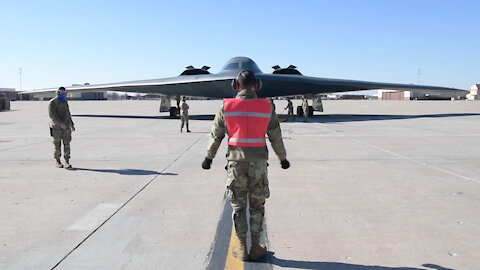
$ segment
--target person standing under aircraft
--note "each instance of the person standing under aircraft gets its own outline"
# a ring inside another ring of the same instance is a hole
[[[177,108],[176,115],[180,115],[180,104],[181,98],[180,100],[180,95],[178,95],[176,96],[176,100]]]
[[[302,100],[302,108],[304,113],[305,121],[306,122],[308,122],[309,112],[308,114],[309,108],[308,101],[307,99],[303,97]]]
[[[288,115],[292,115],[293,117],[293,104],[291,100],[289,99],[287,99],[287,103],[288,102],[286,107],[283,109],[288,109]]]
[[[182,132],[184,125],[185,124],[186,124],[186,128],[188,133],[190,133],[189,126],[188,111],[189,107],[187,103],[186,104],[186,99],[187,98],[183,97],[181,107],[181,129],[180,131]]]
[[[259,99],[255,93],[260,87],[260,82],[252,71],[244,70],[239,73],[232,83],[232,89],[239,91],[235,98],[225,99],[223,105],[216,114],[213,122],[210,139],[207,147],[206,156],[202,164],[202,169],[210,169],[212,161],[225,135],[228,134],[227,168],[226,193],[234,211],[233,218],[236,234],[239,240],[239,245],[234,247],[232,252],[234,256],[242,260],[256,260],[266,255],[267,251],[265,245],[260,245],[260,236],[262,231],[265,201],[270,195],[267,173],[267,165],[268,153],[265,135],[267,134],[274,150],[279,159],[283,169],[289,168],[290,164],[286,157],[286,151],[283,143],[279,121],[271,103],[266,99]],[[246,214],[247,204],[250,208],[250,229],[252,244],[249,254],[247,252],[246,241],[248,226]]]
[[[50,129],[50,133],[53,138],[54,148],[55,146],[54,156],[57,168],[63,168],[64,166],[60,161],[61,155],[61,145],[63,141],[64,151],[65,167],[67,169],[71,169],[72,167],[69,161],[70,159],[70,152],[71,132],[75,130],[74,124],[72,120],[70,112],[68,103],[66,99],[67,93],[65,87],[60,87],[56,92],[56,97],[52,98],[49,102],[48,106],[49,116],[51,118]]]

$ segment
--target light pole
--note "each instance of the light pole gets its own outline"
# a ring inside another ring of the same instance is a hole
[[[22,68],[19,68],[19,72],[20,82],[20,91],[22,91]]]

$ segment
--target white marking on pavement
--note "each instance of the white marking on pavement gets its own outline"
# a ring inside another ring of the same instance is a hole
[[[408,157],[389,150],[370,144],[357,139],[355,141],[370,147],[393,155],[411,162],[419,164],[426,167],[434,169],[438,171],[442,172],[470,181],[480,184],[480,181],[476,179],[471,178],[452,172],[435,166],[431,165],[425,163]]]
[[[97,208],[103,205],[109,205],[111,211],[113,205],[115,209],[112,214],[107,217],[103,222],[99,222],[95,229],[85,238],[76,246],[69,252],[55,265],[51,268],[52,270],[56,268],[69,256],[98,230],[104,224],[131,201],[139,194],[151,184],[154,180],[182,157],[191,148],[202,139],[206,135],[202,135],[174,160],[167,166],[158,174],[157,174],[147,183],[139,190],[129,199],[125,203],[121,204],[100,204]],[[86,214],[81,220],[89,215],[90,213]],[[72,224],[67,230],[74,226],[76,224]],[[91,212],[95,212],[94,208]]]
[[[398,157],[405,160],[421,165],[425,167],[431,168],[438,171],[449,174],[456,177],[479,184],[480,184],[480,180],[468,177],[437,167],[408,157],[392,151],[362,141],[357,137],[369,137],[371,136],[353,135],[348,135],[340,133],[337,131],[323,127],[322,127],[324,131],[329,131],[336,134],[336,136],[347,137],[352,137],[356,141],[362,144],[375,149],[385,152]],[[446,136],[470,137],[472,135],[476,136],[476,134],[469,134],[465,135],[459,134],[450,134]],[[397,134],[392,136],[398,136]],[[383,137],[384,135],[379,134]],[[404,135],[406,134],[401,134]]]
[[[98,205],[93,209],[67,228],[67,230],[92,230],[98,228],[106,220],[118,209],[122,206],[122,204],[114,203],[103,203]]]

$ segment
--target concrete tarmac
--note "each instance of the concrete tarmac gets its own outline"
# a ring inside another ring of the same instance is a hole
[[[271,196],[266,202],[265,239],[270,252],[261,262],[232,265],[227,254],[231,238],[231,210],[224,200],[226,139],[222,145],[209,171],[201,169],[213,117],[222,101],[190,101],[190,133],[180,133],[180,119],[168,119],[167,113],[158,113],[159,101],[69,101],[77,132],[73,132],[71,170],[55,168],[53,146],[48,127],[47,102],[25,101],[11,102],[11,111],[0,112],[0,261],[0,269],[223,269],[227,266],[248,269],[300,269],[353,270],[480,269],[480,102],[454,101],[336,101],[324,101],[325,113],[315,113],[308,124],[296,116],[281,125],[291,169],[282,170],[274,152],[270,148],[269,173]],[[276,101],[277,113],[285,114],[286,101]]]

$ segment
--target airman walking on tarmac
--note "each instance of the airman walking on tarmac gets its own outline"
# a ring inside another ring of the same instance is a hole
[[[188,111],[189,107],[187,103],[186,102],[186,98],[184,97],[182,98],[181,111],[181,133],[183,130],[184,124],[186,124],[186,128],[188,133],[192,131],[189,130],[189,122]]]
[[[71,169],[72,167],[69,161],[70,159],[70,152],[71,132],[75,130],[74,124],[72,120],[70,112],[68,103],[66,99],[67,94],[65,87],[60,87],[56,92],[56,97],[52,98],[49,102],[48,106],[49,116],[52,120],[50,124],[50,133],[53,138],[53,142],[55,149],[54,153],[54,157],[56,161],[56,167],[61,168]],[[63,141],[64,150],[65,167],[61,162],[61,147]]]
[[[263,229],[264,206],[266,198],[270,197],[269,183],[267,175],[267,167],[268,153],[265,134],[267,134],[273,148],[279,159],[283,169],[287,169],[290,165],[286,158],[286,151],[283,143],[279,121],[270,101],[266,99],[258,99],[254,90],[259,90],[260,82],[252,71],[243,70],[232,83],[232,89],[239,91],[235,98],[224,99],[224,103],[215,116],[211,131],[211,137],[208,144],[205,158],[202,164],[202,169],[210,169],[212,161],[225,135],[228,134],[226,194],[234,210],[233,219],[236,234],[240,245],[233,247],[232,255],[244,261],[249,259],[256,260],[266,255],[267,251],[265,245],[260,245],[260,236]],[[250,219],[250,229],[252,245],[248,254],[246,243],[247,232],[249,227],[246,215],[247,204],[249,205]]]

